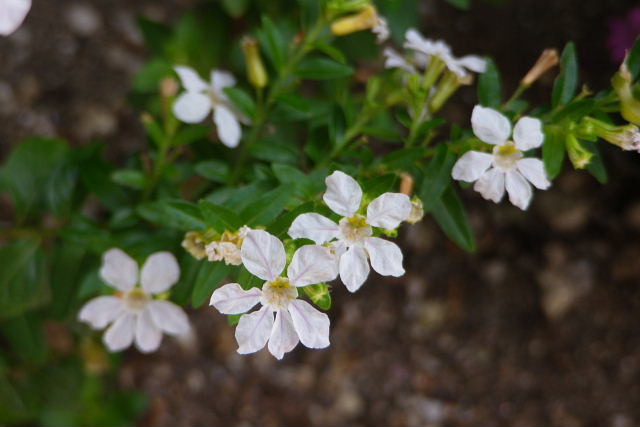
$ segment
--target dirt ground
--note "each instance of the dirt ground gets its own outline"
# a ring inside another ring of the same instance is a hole
[[[470,190],[462,190],[478,239],[478,252],[468,255],[448,241],[430,219],[401,231],[407,275],[397,280],[373,275],[357,295],[348,293],[341,285],[335,286],[330,349],[311,351],[299,346],[280,363],[265,352],[250,356],[237,356],[233,330],[222,315],[206,307],[191,314],[197,333],[191,343],[168,342],[150,357],[130,350],[120,375],[121,386],[141,388],[149,394],[151,406],[139,425],[323,425],[608,425],[619,427],[640,425],[640,192],[640,155],[620,152],[613,148],[605,150],[611,183],[603,187],[586,173],[566,171],[547,192],[538,192],[527,214],[507,204],[495,206]],[[145,144],[134,111],[125,106],[125,98],[130,79],[145,57],[133,19],[136,13],[166,20],[194,1],[140,1],[114,0],[37,2],[26,24],[12,39],[0,41],[0,157],[18,137],[34,133],[64,136],[79,144],[97,137],[110,142],[110,155],[118,159],[138,150]],[[460,54],[476,52],[494,55],[511,89],[545,46],[562,46],[567,39],[576,40],[586,81],[596,89],[604,86],[614,69],[606,49],[607,20],[627,11],[635,1],[511,0],[500,6],[478,1],[473,13],[459,13],[439,0],[426,1],[421,9],[430,36],[446,38]],[[466,121],[474,97],[463,93],[458,106],[447,113]],[[552,80],[545,80],[533,99],[548,91]]]

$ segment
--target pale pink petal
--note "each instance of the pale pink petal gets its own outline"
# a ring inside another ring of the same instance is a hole
[[[329,339],[330,321],[327,315],[317,310],[308,303],[297,299],[290,302],[288,309],[292,319],[295,330],[302,344],[309,348],[323,348],[328,347],[330,343]]]
[[[180,268],[176,259],[170,252],[163,251],[157,252],[149,256],[142,267],[140,279],[141,284],[144,290],[151,294],[158,294],[164,292],[174,285],[178,281],[180,274]]]
[[[492,168],[481,176],[480,180],[477,180],[474,186],[474,190],[480,193],[486,200],[490,200],[496,203],[500,202],[504,195],[505,189],[505,173],[497,168]]]
[[[518,171],[508,171],[506,174],[505,186],[511,203],[524,211],[528,208],[532,195],[532,190],[530,185],[524,177]]]
[[[224,71],[214,69],[211,73],[211,86],[213,89],[216,96],[226,101],[227,97],[223,90],[224,88],[231,87],[236,85],[236,79],[231,73]]]
[[[539,147],[544,143],[544,135],[542,129],[542,123],[539,119],[528,117],[522,117],[516,124],[514,128],[513,137],[516,146],[519,150],[524,151]]]
[[[370,237],[364,240],[365,249],[367,250],[371,263],[372,268],[381,275],[398,277],[403,275],[405,271],[403,267],[403,256],[401,250],[396,244],[381,238],[374,237]]]
[[[369,273],[370,269],[366,254],[362,247],[355,246],[350,248],[340,257],[339,264],[339,268],[340,278],[350,292],[354,292],[358,290],[365,281]]]
[[[511,125],[508,119],[496,110],[476,105],[473,110],[471,120],[472,126],[474,133],[480,140],[489,144],[497,145],[501,145],[508,140],[511,132]]]
[[[235,331],[235,336],[239,346],[238,353],[243,354],[253,353],[263,348],[269,339],[274,323],[273,311],[268,306],[249,314],[245,314],[241,316]]]
[[[148,310],[144,310],[136,319],[135,339],[135,344],[139,351],[146,353],[156,351],[162,341],[162,332],[155,324]]]
[[[179,335],[188,333],[191,329],[187,315],[181,307],[169,301],[161,300],[154,300],[149,303],[148,310],[156,326],[166,333],[174,335]]]
[[[261,230],[252,230],[247,233],[241,248],[241,255],[244,266],[250,272],[261,279],[269,281],[273,280],[279,276],[283,270],[286,263],[286,256],[284,246],[280,240],[268,232]]]
[[[309,239],[318,244],[324,243],[333,239],[337,236],[339,229],[338,225],[336,223],[320,214],[314,213],[305,213],[298,216],[291,225],[288,231],[289,236],[294,239],[303,238]]]
[[[468,151],[462,156],[461,156],[455,164],[452,170],[452,176],[454,179],[468,182],[473,182],[479,179],[492,164],[494,156],[491,154],[474,151]]]
[[[273,356],[280,360],[283,358],[284,354],[294,349],[298,343],[299,339],[294,327],[291,316],[287,310],[279,310],[276,314],[275,320],[268,343],[268,349]]]
[[[133,341],[136,327],[136,315],[132,313],[124,313],[118,317],[112,325],[108,328],[103,337],[103,340],[105,344],[110,351],[115,352],[122,350],[130,346]]]
[[[112,296],[100,296],[89,301],[83,306],[78,316],[79,320],[85,322],[89,323],[92,328],[97,329],[102,329],[112,322],[122,313],[124,306],[122,299]]]
[[[523,158],[525,159],[518,160],[516,164],[519,171],[526,179],[538,189],[545,190],[551,186],[551,182],[549,181],[544,167],[544,163],[539,159],[533,158]]]
[[[7,36],[17,30],[24,20],[31,7],[31,0],[0,0],[0,35]]]
[[[214,119],[217,129],[218,136],[223,144],[230,148],[235,148],[239,144],[242,134],[241,127],[236,116],[235,116],[233,112],[223,105],[216,105],[214,109]]]
[[[210,98],[202,93],[194,92],[186,92],[177,97],[173,105],[173,112],[176,118],[186,123],[198,123],[204,120],[208,115],[211,110],[212,106]]]
[[[316,245],[306,245],[299,248],[294,254],[291,262],[288,268],[287,275],[292,286],[300,287],[327,281],[335,279],[338,273],[338,266],[335,258],[330,252],[328,248]]]
[[[190,67],[186,66],[174,66],[174,70],[178,75],[182,85],[186,91],[191,92],[202,92],[207,90],[209,86],[198,74],[195,70]]]
[[[214,306],[219,311],[224,314],[239,314],[247,312],[259,302],[262,295],[262,291],[255,287],[245,291],[238,283],[229,283],[215,290],[212,295],[210,301],[210,305]]]
[[[400,223],[408,218],[412,207],[410,198],[406,195],[401,193],[392,193],[388,192],[381,195],[372,201],[367,208],[367,223],[372,226],[379,227],[386,229],[394,229],[398,227]]]
[[[102,264],[99,273],[101,278],[108,284],[121,291],[126,292],[132,289],[136,284],[138,280],[138,264],[130,257],[126,253],[119,249],[113,248],[104,253],[102,260]]]
[[[327,189],[323,197],[326,204],[335,212],[345,217],[349,217],[355,214],[359,208],[362,197],[362,190],[358,183],[350,176],[340,171],[335,171],[325,179]]]

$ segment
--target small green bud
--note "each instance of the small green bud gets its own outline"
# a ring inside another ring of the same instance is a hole
[[[580,141],[572,132],[566,135],[565,143],[569,158],[573,165],[577,169],[582,169],[586,168],[589,164],[593,155],[593,153],[588,150],[584,147]]]

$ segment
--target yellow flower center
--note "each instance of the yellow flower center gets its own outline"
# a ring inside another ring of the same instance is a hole
[[[147,304],[152,298],[140,288],[134,288],[134,289],[124,294],[123,298],[126,306],[129,310],[136,311],[141,311],[145,308]]]
[[[494,165],[499,168],[506,171],[508,170],[512,170],[516,168],[516,162],[522,158],[523,156],[522,152],[516,148],[513,141],[508,141],[502,145],[494,147],[493,151],[494,159]]]
[[[357,214],[352,217],[348,218],[347,217],[343,218],[339,221],[339,238],[344,241],[349,245],[361,245],[365,238],[372,236],[372,227],[366,222],[366,218],[361,215]]]
[[[298,294],[297,289],[290,284],[288,278],[283,277],[279,277],[272,281],[265,282],[262,289],[263,295],[261,303],[264,305],[268,305],[275,309],[285,309],[291,300],[297,298]]]

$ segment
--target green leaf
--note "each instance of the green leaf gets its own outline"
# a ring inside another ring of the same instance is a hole
[[[228,163],[218,160],[209,160],[200,162],[195,165],[195,171],[200,175],[212,181],[225,184],[224,183],[228,182],[230,169]]]
[[[444,191],[440,200],[434,204],[431,210],[432,215],[446,235],[462,248],[468,251],[475,251],[475,239],[463,205],[454,189],[449,185]]]
[[[316,204],[312,201],[301,204],[292,210],[287,212],[271,224],[267,229],[271,233],[280,238],[284,238],[286,233],[294,220],[302,213],[312,212]]]
[[[560,73],[556,79],[552,93],[552,108],[568,103],[574,96],[578,85],[578,65],[575,46],[572,42],[568,42],[562,53],[560,61]]]
[[[486,71],[479,76],[478,87],[478,98],[482,106],[496,108],[501,105],[501,85],[500,74],[495,63],[492,59],[488,58],[486,60],[487,66]]]
[[[381,159],[381,162],[386,165],[390,169],[396,169],[405,170],[412,167],[423,159],[425,154],[425,148],[421,147],[411,147],[407,148],[399,149],[388,154]]]
[[[127,187],[137,190],[142,190],[145,188],[146,178],[144,174],[141,171],[133,169],[121,169],[113,172],[111,176],[113,181],[118,184]]]
[[[201,125],[188,125],[182,127],[177,133],[173,139],[173,146],[179,146],[186,145],[200,140],[207,139],[210,134],[211,130],[211,126]]]
[[[205,222],[212,227],[221,233],[227,230],[232,231],[237,230],[244,225],[237,214],[223,206],[214,203],[208,200],[204,199],[199,201],[199,207]]]
[[[238,110],[252,120],[255,119],[256,106],[253,99],[247,92],[240,88],[236,87],[228,87],[223,90]]]
[[[626,60],[626,64],[632,76],[632,80],[636,80],[640,74],[640,38],[637,38],[629,52]]]
[[[135,92],[146,94],[154,94],[159,92],[159,84],[162,78],[172,76],[174,72],[171,64],[162,58],[154,58],[143,66],[134,77],[132,86]]]
[[[42,322],[37,316],[31,315],[22,315],[5,321],[0,324],[0,332],[9,345],[14,354],[26,361],[39,364],[43,363],[46,357],[47,347]]]
[[[199,307],[210,298],[213,292],[222,282],[227,276],[231,270],[231,267],[222,262],[215,262],[203,261],[195,282],[191,299],[194,309]]]
[[[423,203],[424,208],[426,212],[432,211],[433,209],[441,204],[441,198],[451,181],[451,171],[456,160],[455,154],[451,152],[445,144],[440,144],[437,148],[436,154],[426,167],[424,173],[424,177],[418,190],[418,194]]]
[[[250,204],[240,212],[239,216],[244,219],[244,223],[250,226],[266,226],[278,216],[291,199],[295,190],[294,186],[288,185],[282,185],[268,192]]]
[[[172,33],[171,28],[161,23],[142,17],[138,17],[137,22],[143,36],[146,47],[154,54],[159,55],[163,55],[165,46],[167,42],[170,38]]]
[[[315,80],[335,79],[350,76],[354,72],[353,68],[345,64],[342,64],[331,59],[325,58],[311,58],[302,61],[297,68],[296,73],[299,77]]]
[[[552,115],[550,121],[555,123],[567,119],[573,121],[579,121],[583,117],[591,113],[596,104],[596,99],[583,99],[581,100],[575,100],[559,109],[556,113]]]
[[[275,70],[279,73],[281,70],[285,61],[287,46],[281,33],[277,27],[267,15],[262,15],[262,27],[258,32],[258,37],[261,47],[271,62]]]
[[[563,133],[549,130],[546,131],[545,141],[542,147],[543,160],[546,172],[550,180],[553,180],[561,172],[563,163],[565,156],[565,145]]]
[[[319,42],[312,43],[312,47],[324,53],[336,61],[343,64],[347,62],[346,58],[342,51],[335,47],[327,43]]]
[[[63,320],[71,311],[76,300],[77,291],[80,284],[80,271],[83,266],[83,261],[87,252],[85,247],[75,244],[74,242],[62,241],[53,253],[53,261],[51,269],[51,288],[52,300],[50,306],[51,313],[57,320]]]
[[[468,10],[470,7],[470,0],[445,0],[446,2],[459,9],[464,10]]]
[[[229,15],[234,18],[238,18],[243,15],[246,11],[249,5],[249,0],[222,0],[222,5]]]
[[[182,231],[186,231],[202,229],[206,228],[206,225],[202,218],[200,210],[197,205],[181,200],[160,200],[162,201],[151,202],[138,206],[137,211],[140,216],[149,221],[156,224]]]
[[[305,293],[313,303],[323,310],[330,310],[332,303],[330,292],[330,287],[325,283],[319,283],[312,285],[306,286],[302,288]]]
[[[597,147],[596,143],[591,141],[581,141],[584,148],[593,153],[593,154],[587,167],[587,169],[596,179],[600,183],[605,185],[608,181],[608,174],[600,152]]]

